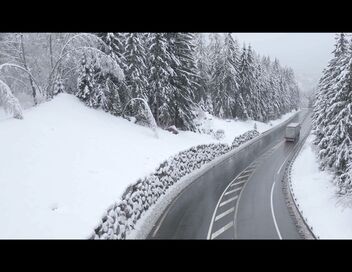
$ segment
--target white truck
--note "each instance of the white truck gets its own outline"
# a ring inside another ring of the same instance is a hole
[[[285,140],[287,141],[291,141],[293,142],[299,139],[300,135],[300,133],[301,125],[298,123],[292,123],[288,124],[285,130]]]

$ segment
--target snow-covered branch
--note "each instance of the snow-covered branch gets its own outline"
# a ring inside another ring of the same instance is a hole
[[[144,107],[146,114],[149,126],[152,129],[154,133],[156,138],[158,138],[157,127],[157,125],[154,117],[148,104],[146,100],[141,98],[132,98],[126,105],[124,109],[122,114],[124,113],[128,105],[134,101],[141,101],[144,106]]]
[[[59,56],[65,55],[64,54],[65,50],[72,44],[74,40],[84,39],[84,41],[88,42],[88,43],[89,47],[93,47],[93,45],[89,43],[89,41],[96,41],[101,45],[104,47],[107,47],[106,43],[100,38],[96,35],[89,33],[78,33],[80,34],[75,34],[75,35],[68,39],[64,46],[63,46]]]
[[[18,100],[12,93],[8,85],[1,80],[0,81],[0,105],[3,105],[6,112],[13,114],[14,118],[19,119],[23,119],[23,115],[21,106]]]
[[[31,73],[31,72],[26,69],[25,68],[20,66],[16,64],[10,63],[5,63],[0,65],[0,72],[6,67],[10,67],[18,69],[28,74],[32,79],[39,91],[42,93],[42,91],[39,85],[32,74]]]
[[[16,83],[18,82],[22,84],[22,85],[26,87],[30,87],[29,84],[28,84],[16,77],[15,77],[8,75],[2,75],[3,78],[7,78],[12,80]]]
[[[48,82],[46,88],[45,86],[46,93],[49,93],[49,90],[52,85],[53,76],[55,72],[60,65],[65,59],[67,57],[73,54],[78,53],[83,53],[92,54],[93,58],[102,69],[102,72],[110,72],[120,80],[124,79],[124,73],[115,61],[111,57],[101,50],[95,47],[87,46],[83,46],[79,47],[73,48],[65,52],[59,57],[51,71],[49,77]]]

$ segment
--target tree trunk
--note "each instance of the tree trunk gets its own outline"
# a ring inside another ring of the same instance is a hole
[[[26,70],[30,72],[27,65],[26,61],[24,45],[23,40],[23,34],[20,35],[21,43],[22,57],[23,65]],[[29,74],[29,80],[32,88],[32,92],[34,103],[34,105],[37,105],[36,90],[33,81],[32,77]]]

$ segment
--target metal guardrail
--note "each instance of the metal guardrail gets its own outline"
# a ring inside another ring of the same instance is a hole
[[[282,182],[284,183],[283,189],[285,196],[286,200],[290,213],[294,220],[299,233],[303,239],[319,239],[313,232],[313,228],[308,224],[307,219],[303,217],[303,212],[300,208],[298,203],[297,203],[295,195],[293,191],[291,175],[292,169],[293,164],[298,156],[306,140],[309,135],[311,130],[311,125],[308,131],[305,135],[303,139],[300,144],[295,147],[293,154],[288,163],[285,169],[285,173],[284,173]],[[307,114],[302,123],[308,118],[309,114]]]
[[[276,138],[278,139],[280,135],[284,133],[287,124],[288,124],[293,120],[298,117],[300,112],[298,112],[285,121],[262,133],[257,137],[247,142],[225,154],[220,158],[217,163],[211,166],[208,170],[217,166],[231,159],[235,159],[237,155],[237,160],[240,160],[240,153],[245,154],[244,157],[256,157],[260,153],[264,151]]]

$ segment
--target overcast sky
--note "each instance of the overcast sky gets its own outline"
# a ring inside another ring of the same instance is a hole
[[[241,45],[244,41],[248,46],[249,42],[255,50],[257,52],[261,55],[268,55],[273,58],[278,58],[281,64],[292,67],[297,75],[297,79],[304,81],[303,85],[309,86],[310,79],[316,83],[319,79],[323,70],[332,56],[331,53],[334,49],[335,35],[334,33],[233,33],[234,37],[237,37]]]

